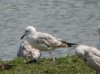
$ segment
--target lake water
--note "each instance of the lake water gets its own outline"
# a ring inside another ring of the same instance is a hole
[[[46,32],[51,34],[59,38],[61,38],[67,41],[72,42],[78,43],[80,44],[84,44],[96,47],[98,39],[98,34],[96,30],[100,22],[100,0],[0,0],[0,59],[7,60],[9,60],[15,58],[20,44],[20,38],[22,35],[26,26],[31,25],[33,25],[39,31]],[[74,54],[74,49],[62,48],[64,49],[58,49],[53,52],[53,55],[57,57],[62,57],[68,55]],[[49,55],[46,51],[46,54],[44,51],[43,56],[44,57],[48,57]]]

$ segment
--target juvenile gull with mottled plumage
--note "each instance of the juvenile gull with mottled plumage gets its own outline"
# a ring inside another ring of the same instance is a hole
[[[97,45],[97,48],[94,47],[88,46],[87,45],[78,45],[76,46],[76,54],[82,58],[83,58],[86,64],[87,64],[89,67],[93,68],[96,71],[96,74],[99,74],[100,73],[100,39],[99,39],[98,45]],[[98,32],[100,34],[100,26],[98,27]],[[98,49],[97,48],[98,48]]]
[[[23,40],[20,45],[20,47],[17,54],[18,57],[28,58],[32,61],[30,61],[26,63],[36,62],[39,58],[41,55],[41,54],[40,50],[37,49],[32,47],[27,41],[28,40]]]
[[[96,74],[99,74],[100,70],[100,50],[97,49],[97,48],[85,45],[77,45],[76,49],[76,53],[79,57],[83,58],[85,62],[89,67],[93,68],[96,72]]]

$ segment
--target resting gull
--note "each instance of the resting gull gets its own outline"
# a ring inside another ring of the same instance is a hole
[[[100,42],[99,42],[97,47],[98,47],[98,49],[94,47],[89,46],[85,45],[76,45],[76,54],[84,59],[85,63],[90,67],[94,69],[96,72],[96,74],[99,74],[100,72],[100,49],[99,51],[100,47]],[[99,33],[100,35],[100,25],[98,31]]]
[[[83,58],[85,62],[89,67],[93,68],[96,72],[96,74],[98,74],[100,71],[100,50],[97,49],[97,48],[85,45],[78,45],[76,48],[76,53],[79,57]]]
[[[26,39],[33,47],[42,51],[49,51],[50,54],[53,59],[53,56],[51,54],[51,50],[53,50],[57,48],[64,47],[62,48],[68,47],[72,47],[72,46],[77,44],[73,43],[70,43],[57,38],[47,33],[44,33],[36,31],[36,29],[32,26],[28,26],[27,28],[26,26],[25,32],[23,36],[21,38],[22,40],[25,36],[26,38]]]
[[[37,49],[32,47],[27,41],[28,40],[23,40],[20,45],[20,47],[18,51],[17,56],[20,57],[28,58],[32,61],[26,62],[28,63],[37,62],[37,61],[41,55],[41,54],[40,50]]]

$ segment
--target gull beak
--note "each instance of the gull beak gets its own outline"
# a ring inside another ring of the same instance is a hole
[[[21,36],[21,41],[26,35],[25,34]]]

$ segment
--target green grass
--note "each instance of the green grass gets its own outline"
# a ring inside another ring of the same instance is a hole
[[[0,61],[0,63],[6,63],[12,64],[16,65],[12,68],[8,70],[2,70],[1,69],[0,74],[95,74],[95,71],[91,69],[88,67],[87,66],[83,61],[84,60],[82,60],[76,56],[68,56],[61,58],[57,58],[55,62],[54,62],[50,59],[42,58],[36,63],[28,64],[24,64],[24,59],[20,58],[15,59],[11,61]]]

